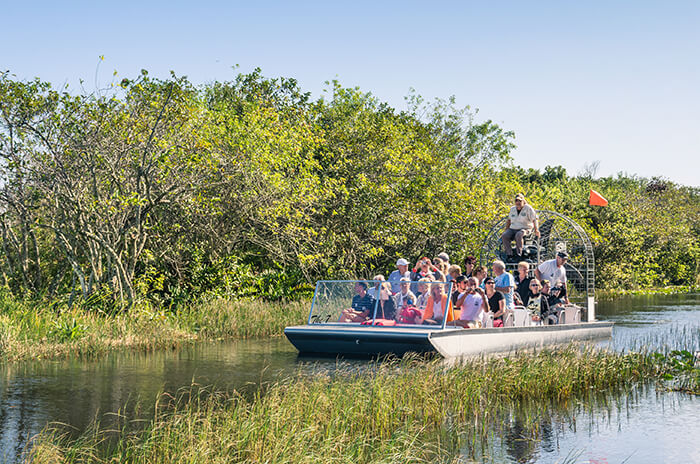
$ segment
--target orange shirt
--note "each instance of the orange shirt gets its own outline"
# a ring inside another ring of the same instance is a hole
[[[447,302],[447,322],[451,322],[454,318],[452,304],[451,299],[447,295],[443,294],[442,297],[442,306],[444,309]],[[432,292],[427,301],[426,308],[424,314],[423,319],[432,319],[434,314],[433,311],[434,302]]]

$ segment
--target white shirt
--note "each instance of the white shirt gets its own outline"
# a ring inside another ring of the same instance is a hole
[[[467,321],[481,321],[483,316],[483,298],[478,294],[474,293],[467,295],[463,302],[460,316],[460,320]],[[459,295],[461,298],[464,293]]]
[[[438,300],[434,302],[433,313],[433,318],[436,319],[442,318],[444,313],[443,312],[443,302],[440,300]]]
[[[543,279],[549,280],[551,287],[555,287],[562,283],[567,283],[565,266],[557,267],[556,258],[544,262],[539,265],[538,269]]]
[[[530,205],[526,204],[522,206],[520,213],[515,206],[511,207],[508,217],[510,224],[509,228],[517,230],[526,229],[532,229],[534,226],[534,222],[537,218],[537,215],[534,209]]]
[[[397,310],[402,309],[404,305],[415,305],[417,301],[416,296],[409,289],[406,294],[399,292],[394,296],[395,306]]]

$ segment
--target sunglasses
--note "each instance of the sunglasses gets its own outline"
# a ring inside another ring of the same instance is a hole
[[[533,284],[535,283],[528,285],[531,287],[540,287],[540,285],[538,284]]]
[[[495,282],[485,282],[485,285],[491,285],[495,284]]]

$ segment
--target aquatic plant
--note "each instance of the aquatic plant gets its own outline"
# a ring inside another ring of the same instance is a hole
[[[67,462],[128,462],[159,463],[182,462],[452,462],[488,436],[493,427],[505,421],[513,404],[531,401],[569,401],[575,398],[585,398],[593,392],[625,387],[648,378],[660,378],[668,372],[665,364],[659,364],[653,357],[638,353],[620,354],[570,348],[565,350],[547,351],[535,356],[517,356],[501,359],[481,359],[450,366],[438,360],[428,361],[414,356],[373,364],[360,372],[353,369],[307,375],[301,369],[296,376],[264,387],[250,399],[239,393],[211,392],[204,396],[194,395],[194,401],[175,401],[166,394],[156,408],[156,416],[146,427],[125,425],[118,431],[101,430],[98,424],[77,439],[70,439],[55,429],[48,428],[36,438],[27,457],[35,463],[50,462],[57,459]]]
[[[284,326],[301,323],[305,320],[308,310],[308,302],[269,302],[258,300],[241,300],[210,299],[180,307],[177,311],[169,311],[144,303],[132,307],[128,312],[113,312],[85,311],[81,308],[61,309],[15,301],[0,308],[0,359],[8,361],[72,357],[89,357],[101,355],[113,350],[122,349],[149,350],[174,348],[184,343],[229,338],[244,338],[270,336],[281,336]]]

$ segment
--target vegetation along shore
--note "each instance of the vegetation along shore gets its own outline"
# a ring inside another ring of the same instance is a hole
[[[458,366],[447,366],[438,360],[430,362],[414,357],[369,366],[361,371],[340,369],[331,375],[299,371],[297,376],[266,387],[250,398],[239,394],[207,391],[194,395],[195,400],[178,400],[168,395],[163,396],[156,407],[156,417],[148,423],[123,421],[117,429],[105,430],[98,424],[77,438],[64,435],[60,428],[48,428],[33,441],[29,458],[33,462],[105,462],[162,463],[195,461],[230,462],[454,462],[459,453],[470,452],[508,421],[514,404],[531,404],[539,413],[551,402],[563,406],[580,401],[593,405],[598,392],[632,387],[650,379],[668,387],[699,393],[700,375],[697,368],[685,366],[685,354],[681,352],[655,355],[639,353],[621,354],[579,350],[571,347],[560,351],[547,351],[535,356],[475,360]],[[526,425],[528,435],[537,436],[538,429],[536,421]]]
[[[7,71],[0,74],[0,356],[5,360],[94,354],[118,347],[152,348],[174,346],[187,340],[279,334],[284,324],[303,321],[303,303],[288,303],[309,297],[314,280],[365,277],[391,270],[398,257],[416,257],[448,251],[454,263],[478,252],[492,222],[506,213],[514,195],[523,192],[533,207],[561,212],[579,223],[594,241],[597,287],[612,292],[676,286],[697,287],[700,279],[700,191],[659,178],[646,179],[627,174],[597,178],[595,162],[574,175],[555,165],[539,170],[513,165],[514,133],[489,120],[479,121],[477,110],[457,106],[453,99],[428,101],[411,92],[405,109],[394,109],[369,93],[331,81],[323,98],[313,99],[292,78],[267,78],[258,70],[229,81],[197,86],[177,75],[161,81],[146,72],[96,92],[53,87],[42,80],[20,81]],[[611,202],[607,208],[590,207],[586,200],[592,187]]]

